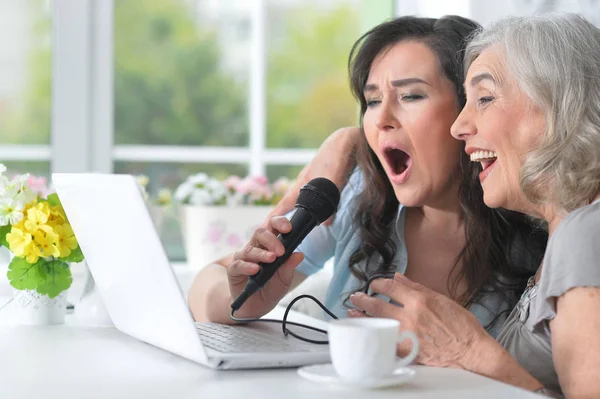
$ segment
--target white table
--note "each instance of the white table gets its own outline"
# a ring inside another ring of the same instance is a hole
[[[139,341],[112,328],[100,328],[81,325],[73,315],[68,315],[66,324],[61,326],[33,327],[14,327],[8,318],[11,311],[3,310],[0,314],[0,399],[38,398],[43,399],[125,398],[130,399],[141,398],[145,399],[164,398],[182,399],[187,398],[285,399],[302,398],[416,398],[490,398],[542,398],[537,395],[461,370],[415,367],[416,376],[410,383],[393,388],[363,391],[345,389],[341,387],[321,385],[299,377],[294,369],[225,371],[214,371]],[[185,291],[195,273],[179,265],[175,270]],[[71,301],[76,302],[81,288],[80,273],[75,273],[74,284],[69,296]],[[0,305],[6,302],[11,289],[0,286]]]
[[[393,388],[363,391],[323,385],[305,380],[298,376],[295,369],[224,371],[214,371],[134,339],[113,328],[100,328],[77,326],[70,317],[66,325],[59,326],[37,327],[22,327],[0,326],[0,397],[4,399],[39,398],[48,399],[141,398],[145,399],[164,398],[245,398],[277,399],[310,398],[424,398],[503,398],[540,398],[540,396],[461,370],[432,368],[415,366],[416,376],[410,383]]]

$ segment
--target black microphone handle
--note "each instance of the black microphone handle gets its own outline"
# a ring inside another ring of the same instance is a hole
[[[292,227],[291,232],[278,235],[278,238],[284,246],[285,250],[284,254],[276,258],[276,260],[270,263],[259,263],[260,269],[258,273],[248,278],[252,280],[261,287],[273,276],[280,266],[285,263],[303,240],[318,223],[316,216],[311,212],[303,208],[299,207],[295,212],[290,220]]]

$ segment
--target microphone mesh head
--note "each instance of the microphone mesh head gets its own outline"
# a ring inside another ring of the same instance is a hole
[[[315,215],[320,224],[329,218],[337,209],[340,198],[340,193],[336,185],[327,178],[320,177],[311,180],[305,185],[301,189],[296,203],[296,207],[301,207],[306,209]]]

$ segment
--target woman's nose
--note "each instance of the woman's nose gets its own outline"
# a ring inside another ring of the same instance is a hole
[[[400,125],[398,118],[395,115],[393,111],[393,105],[388,101],[382,101],[378,108],[378,115],[376,121],[376,127],[381,131],[389,131],[397,129]]]
[[[451,127],[451,133],[454,138],[458,140],[466,140],[470,137],[476,134],[476,130],[469,109],[465,106]]]

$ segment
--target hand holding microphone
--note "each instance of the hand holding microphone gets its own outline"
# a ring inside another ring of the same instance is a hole
[[[256,231],[247,245],[234,255],[234,260],[228,267],[228,274],[231,296],[235,299],[231,306],[237,317],[259,317],[270,312],[288,291],[293,277],[293,269],[304,259],[301,253],[293,253],[297,247],[311,231],[315,227],[329,218],[337,209],[340,195],[338,189],[330,180],[323,178],[316,178],[307,183],[300,191],[296,205],[296,210],[289,221],[284,217],[275,217],[270,220],[268,228],[261,228]]]

